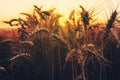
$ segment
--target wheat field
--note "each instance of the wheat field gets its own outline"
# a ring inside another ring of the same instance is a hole
[[[11,26],[11,27],[18,26],[17,29],[14,29],[10,31],[5,32],[3,31],[1,32],[0,43],[0,66],[4,68],[0,68],[0,79],[5,80],[120,80],[120,35],[119,37],[120,30],[119,25],[120,23],[119,12],[117,9],[119,5],[118,5],[110,11],[112,11],[112,12],[106,24],[101,23],[97,22],[97,20],[93,18],[94,12],[95,14],[94,8],[88,10],[83,7],[85,6],[79,5],[80,11],[73,10],[70,14],[68,19],[64,21],[64,25],[61,25],[60,19],[64,16],[60,14],[55,12],[55,8],[53,8],[46,10],[42,10],[43,6],[39,6],[35,5],[33,7],[33,12],[31,13],[22,13],[20,14],[26,18],[14,18],[8,21],[4,21],[2,22]],[[80,16],[79,19],[76,15]],[[8,79],[3,79],[3,78],[7,78]],[[8,35],[4,34],[8,33]],[[9,35],[12,34],[11,36]],[[8,77],[3,77],[6,76]]]

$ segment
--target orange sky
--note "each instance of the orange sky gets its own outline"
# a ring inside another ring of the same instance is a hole
[[[58,12],[59,12],[66,16],[70,13],[71,10],[75,9],[80,10],[79,5],[81,5],[85,7],[87,9],[92,8],[90,7],[94,8],[95,7],[99,14],[96,16],[100,19],[106,19],[103,17],[106,17],[105,13],[107,13],[107,15],[109,15],[108,12],[110,8],[110,6],[108,5],[112,4],[114,8],[115,7],[117,6],[120,1],[118,0],[0,0],[0,23],[0,27],[4,27],[8,26],[8,25],[1,23],[2,21],[7,20],[14,18],[20,17],[20,13],[23,12],[30,12],[33,8],[34,3],[35,5],[39,6],[43,5],[44,10],[45,9],[52,8],[56,7]]]

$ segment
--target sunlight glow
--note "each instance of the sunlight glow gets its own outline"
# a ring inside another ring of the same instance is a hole
[[[110,3],[109,2],[109,1],[113,1],[112,2],[114,5],[115,8],[117,4],[118,5],[119,0],[117,0],[117,2],[110,0],[48,0],[50,1],[46,0],[0,0],[0,21],[7,20],[14,18],[15,18],[19,17],[21,12],[30,12],[33,8],[34,3],[35,5],[39,6],[43,5],[43,9],[56,8],[58,13],[62,13],[65,17],[68,17],[69,14],[73,9],[80,10],[79,5],[80,5],[84,6],[88,11],[91,7],[92,10],[92,8],[96,8],[97,11],[98,9],[97,17],[100,17],[101,21],[103,18],[104,20],[105,12],[107,12],[110,10],[106,11],[104,10],[108,8],[105,7],[110,7],[105,5]],[[4,25],[0,23],[0,26],[2,26]]]

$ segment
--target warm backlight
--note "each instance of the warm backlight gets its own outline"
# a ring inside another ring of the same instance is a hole
[[[2,21],[7,20],[14,18],[20,17],[20,13],[23,12],[28,12],[32,11],[33,7],[34,4],[38,6],[39,6],[43,5],[43,9],[56,8],[57,12],[62,13],[66,18],[73,9],[80,10],[79,5],[81,5],[85,7],[85,8],[89,10],[90,8],[93,9],[91,8],[96,8],[96,10],[98,10],[96,14],[98,15],[96,16],[100,18],[98,19],[102,19],[100,20],[104,19],[105,15],[105,13],[109,14],[106,12],[109,12],[105,9],[109,9],[106,7],[109,7],[110,10],[110,6],[106,6],[106,5],[111,4],[109,5],[113,4],[114,5],[113,8],[116,7],[117,4],[118,6],[119,0],[114,1],[110,0],[0,0],[0,22],[1,20],[0,25],[0,27],[4,27],[9,25],[5,25],[1,23]]]

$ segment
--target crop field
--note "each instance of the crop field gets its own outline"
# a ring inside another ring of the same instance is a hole
[[[94,7],[89,10],[85,9],[84,6],[80,5],[79,6],[80,11],[73,10],[70,14],[68,19],[61,23],[61,22],[60,18],[64,16],[60,14],[56,12],[55,13],[55,8],[48,9],[46,10],[42,10],[43,6],[39,6],[35,5],[33,7],[33,12],[31,13],[21,13],[21,15],[25,17],[23,18],[15,18],[8,20],[2,22],[11,26],[11,27],[18,26],[17,28],[13,28],[9,30],[0,30],[0,80],[120,80],[120,17],[118,9],[119,5],[116,5],[115,8],[111,5],[110,11],[111,13],[110,17],[106,16],[109,17],[106,23],[99,23],[94,17],[97,11],[94,10]],[[80,17],[76,17],[77,14]]]

